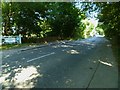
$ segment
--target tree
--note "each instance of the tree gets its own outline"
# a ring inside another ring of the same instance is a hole
[[[102,22],[102,25],[98,27],[102,27],[104,31],[106,37],[111,38],[115,38],[116,40],[120,40],[117,38],[120,38],[120,26],[119,28],[120,23],[119,18],[120,20],[120,2],[106,2],[102,3],[104,2],[99,3],[96,2],[92,3],[83,3],[82,6],[82,10],[86,12],[86,16],[87,14],[89,17],[90,13],[95,12],[99,13],[98,14],[98,17],[95,17],[99,19],[99,22]]]
[[[12,3],[5,3],[7,4],[3,3],[2,4],[2,13],[3,23],[2,24],[4,28],[4,34],[7,35],[12,34],[13,33],[11,29],[12,21],[11,23],[12,19],[11,21],[12,14],[11,7],[12,9],[11,4]]]
[[[40,23],[44,20],[41,20],[44,18],[44,14],[46,10],[44,4],[42,3],[30,3],[29,1],[29,4],[24,2],[20,3],[17,3],[17,4],[19,8],[17,12],[15,18],[16,16],[15,21],[18,26],[18,29],[20,29],[19,33],[26,35],[24,34],[26,34],[30,36],[32,34],[37,34],[35,35],[40,36],[40,32],[42,31],[41,27],[37,24]]]
[[[113,2],[115,3],[111,3],[107,4],[107,3],[102,4],[101,14],[99,16],[100,21],[103,22],[103,26],[105,33],[106,36],[110,38],[114,38],[113,37],[117,39],[118,38],[120,38],[120,26],[119,28],[120,23],[119,18],[120,20],[120,2]]]
[[[65,3],[61,2],[63,3],[52,3],[51,2],[50,7],[47,18],[48,18],[49,21],[52,29],[52,32],[50,34],[54,36],[58,36],[62,38],[73,37],[74,37],[76,33],[79,26],[80,22],[82,18],[80,17],[81,13],[80,10],[75,7],[74,3],[69,3],[71,2]],[[64,10],[63,8],[64,6]]]
[[[44,3],[28,3],[30,4],[23,2],[20,3],[16,2],[12,2],[8,3],[10,2],[6,3],[4,3],[6,2],[2,3],[2,12],[3,22],[3,26],[5,29],[4,31],[6,32],[3,34],[9,35],[7,34],[9,30],[10,31],[14,31],[12,29],[12,27],[15,27],[16,31],[15,30],[15,34],[19,34],[21,33],[22,35],[26,35],[26,34],[30,36],[33,32],[33,34],[37,34],[38,37],[40,33],[40,32],[42,29],[38,26],[38,22],[40,22],[43,20],[40,18],[44,18],[44,14],[46,10],[45,7]],[[10,33],[13,34],[13,33],[14,32]]]
[[[3,25],[5,33],[4,34],[8,35],[9,30],[10,31],[9,35],[15,34],[14,35],[22,34],[24,36],[28,35],[27,36],[31,37],[31,35],[36,35],[37,37],[41,37],[54,36],[63,38],[74,37],[77,35],[81,35],[82,34],[77,34],[82,32],[82,28],[80,28],[80,25],[82,25],[81,21],[85,16],[79,9],[75,7],[75,3],[67,2],[68,3],[52,2],[46,3],[42,2],[38,3],[27,2],[29,3],[23,2],[11,2],[5,3],[5,2],[2,4],[3,10],[2,14],[3,18]],[[14,31],[13,29],[14,26]]]

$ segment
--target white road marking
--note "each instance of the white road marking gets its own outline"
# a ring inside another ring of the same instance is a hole
[[[51,52],[53,53],[48,54],[35,58],[32,59],[27,61],[28,62],[29,62],[42,58],[48,56],[55,54],[55,52]]]

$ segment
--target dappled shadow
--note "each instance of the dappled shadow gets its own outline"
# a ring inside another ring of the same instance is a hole
[[[69,44],[65,43],[54,45],[56,44],[47,47],[43,49],[41,48],[35,48],[31,50],[25,51],[20,53],[20,52],[15,53],[12,57],[12,55],[6,55],[4,58],[2,67],[3,69],[3,74],[0,78],[0,83],[3,84],[3,88],[35,88],[51,88],[72,87],[84,87],[86,86],[82,86],[83,83],[81,83],[81,86],[80,85],[79,81],[83,82],[89,77],[92,75],[98,64],[99,62],[100,66],[101,66],[110,70],[112,70],[115,65],[113,61],[114,58],[111,57],[111,51],[109,50],[110,45],[104,45],[100,48],[94,48],[94,45],[90,43],[82,43],[78,42],[76,43],[71,43]],[[99,72],[105,74],[103,73],[101,68],[101,72]],[[81,78],[85,76],[87,77],[83,78]],[[105,68],[104,71],[106,70]]]
[[[35,47],[35,49],[23,51],[21,51],[11,54],[13,55],[9,54],[7,55],[5,54],[2,59],[3,59],[2,68],[2,75],[0,77],[0,84],[2,84],[2,88],[4,89],[9,88],[31,88],[35,87],[36,83],[37,85],[37,80],[41,79],[44,75],[43,73],[45,71],[42,70],[41,69],[41,65],[43,61],[44,63],[44,61],[43,59],[40,63],[34,62],[32,61],[39,60],[37,61],[41,60],[41,58],[49,56],[53,54],[54,53],[47,52],[43,52],[39,49],[36,49]],[[40,71],[44,71],[43,72],[42,72]],[[39,51],[36,51],[37,50]]]
[[[52,48],[58,48],[56,49],[61,48],[62,48],[62,51],[67,53],[68,54],[79,54],[81,53],[77,50],[73,48],[75,46],[65,44],[62,44],[58,45],[53,45]],[[61,50],[60,49],[60,51],[61,51]]]
[[[76,50],[70,50],[68,51],[67,52],[67,53],[72,54],[79,54],[80,52]]]
[[[96,47],[96,44],[90,42],[86,42],[82,41],[83,42],[79,41],[73,41],[75,42],[71,41],[69,42],[63,42],[56,45],[54,45],[50,46],[54,49],[59,49],[61,51],[62,49],[62,51],[67,53],[68,54],[82,54],[86,52],[86,50],[91,50]],[[79,48],[79,49],[78,50],[78,48]]]
[[[94,46],[96,45],[92,42],[81,41],[82,44]]]
[[[51,47],[56,48],[62,47],[65,48],[70,48],[74,46],[68,45],[54,45]]]
[[[37,71],[37,68],[41,67],[39,66],[34,66],[30,65],[26,67],[25,66],[21,66],[17,67],[15,66],[11,67],[10,65],[6,63],[6,64],[2,66],[3,70],[3,73],[0,78],[0,84],[4,85],[3,86],[3,90],[5,88],[33,88],[36,82],[37,82],[36,78],[40,77],[39,78],[43,76],[43,74],[41,74],[41,73]]]

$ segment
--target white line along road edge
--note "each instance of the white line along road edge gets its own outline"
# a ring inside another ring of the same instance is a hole
[[[27,61],[28,62],[29,62],[42,58],[48,56],[55,54],[55,52],[51,52],[53,53],[48,54],[35,58],[32,59]]]

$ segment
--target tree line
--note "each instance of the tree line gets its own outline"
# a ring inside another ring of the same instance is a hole
[[[100,8],[101,11],[98,17],[103,24],[101,26],[104,30],[106,37],[110,38],[114,40],[116,40],[116,42],[120,42],[119,37],[120,39],[120,2],[111,2],[107,3],[101,3],[96,5]]]
[[[119,37],[120,39],[120,19],[119,21],[120,17],[120,2],[92,2],[90,3],[82,3],[84,4],[83,6],[83,10],[89,13],[93,12],[97,12],[98,14],[98,16],[96,17],[99,21],[99,23],[97,27],[100,28],[102,28],[104,31],[105,35],[108,39],[112,39],[116,41],[116,42],[120,42]]]
[[[85,18],[85,14],[82,11],[75,7],[75,3],[69,2],[63,3],[65,2],[33,2],[3,2],[2,5],[2,15],[3,35],[16,35],[20,34],[24,36],[22,37],[30,37],[35,36],[41,38],[48,37],[52,37],[52,36],[56,37],[65,38],[75,37],[77,36],[82,37],[81,33],[84,28],[83,27],[84,26],[81,21],[81,20]],[[81,25],[82,27],[80,27]]]
[[[120,23],[119,18],[120,20],[120,2],[98,3],[94,2],[95,3],[82,3],[81,8],[77,8],[75,2],[2,2],[2,23],[3,29],[2,34],[5,35],[17,35],[21,34],[24,37],[35,37],[39,38],[52,37],[58,37],[62,39],[71,38],[84,38],[84,32],[86,29],[86,24],[81,21],[84,20],[85,20],[91,12],[98,12],[98,16],[95,18],[99,19],[100,20],[98,21],[103,23],[96,28],[102,28],[104,31],[106,37],[111,38],[115,38],[117,41],[120,37],[120,26],[119,28]],[[92,29],[89,30],[92,31]]]

